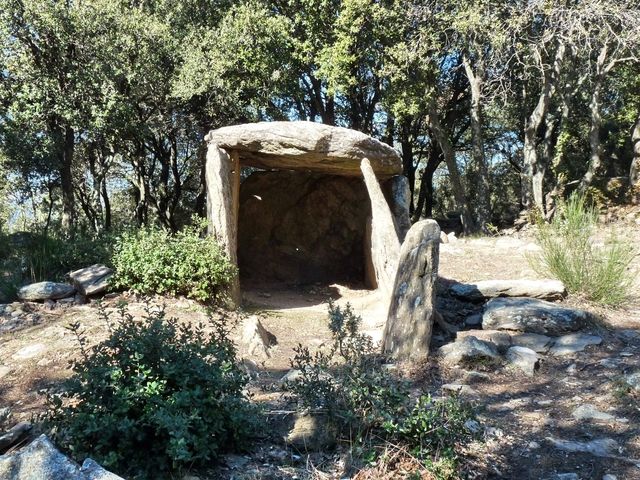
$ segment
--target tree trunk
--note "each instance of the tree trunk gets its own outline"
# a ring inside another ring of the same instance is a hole
[[[72,167],[75,144],[75,136],[73,128],[66,126],[64,132],[64,142],[60,167],[60,172],[63,208],[62,215],[62,228],[66,235],[72,235],[75,222],[74,195],[72,171]]]
[[[541,163],[537,153],[538,142],[537,133],[548,111],[550,102],[555,90],[566,49],[564,44],[559,42],[551,71],[543,73],[544,83],[535,108],[526,121],[524,135],[524,161],[525,165],[524,174],[522,202],[525,208],[535,207],[544,213],[544,204],[543,185],[545,168]]]
[[[427,122],[442,152],[444,160],[448,169],[456,206],[460,213],[464,231],[467,234],[475,231],[475,227],[463,186],[458,166],[456,162],[455,153],[453,146],[447,134],[441,124],[434,99],[430,99],[428,106]]]
[[[472,134],[472,150],[474,179],[473,183],[475,186],[473,200],[476,217],[476,224],[484,233],[488,233],[487,224],[491,219],[491,207],[489,174],[484,151],[484,143],[482,131],[481,100],[484,72],[481,64],[478,65],[477,71],[475,74],[466,54],[463,58],[464,67],[470,85],[471,95],[470,115]]]
[[[632,195],[631,203],[640,204],[640,116],[639,114],[631,136],[632,145],[633,149],[633,153],[630,171],[630,184]]]
[[[596,67],[596,75],[594,81],[594,85],[589,106],[591,119],[589,138],[590,146],[590,158],[587,170],[581,180],[579,187],[579,191],[584,192],[591,184],[597,172],[601,166],[601,145],[600,134],[602,121],[601,106],[601,97],[605,72],[604,65],[607,53],[607,46],[605,45],[601,50],[598,57]]]

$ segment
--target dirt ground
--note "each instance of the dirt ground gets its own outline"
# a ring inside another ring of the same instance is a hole
[[[463,461],[467,478],[554,479],[560,474],[576,473],[578,479],[602,479],[605,474],[615,475],[619,479],[640,479],[640,406],[638,398],[620,391],[621,375],[640,370],[640,297],[639,293],[630,303],[617,310],[596,307],[571,297],[565,303],[590,310],[600,319],[590,327],[590,331],[603,337],[603,343],[571,356],[555,357],[543,355],[540,370],[531,378],[504,365],[490,368],[478,366],[476,375],[463,368],[446,368],[435,354],[429,362],[413,369],[416,387],[440,396],[443,383],[469,384],[475,392],[468,397],[477,407],[485,439],[472,445]],[[290,360],[298,343],[317,349],[331,338],[327,326],[327,301],[331,297],[344,306],[348,301],[363,319],[364,330],[379,338],[385,315],[378,294],[353,286],[316,285],[281,288],[257,288],[244,292],[244,312],[260,316],[263,326],[278,339],[268,358],[255,358],[250,364],[255,400],[274,410],[287,410],[287,400],[276,387],[280,378],[290,369]],[[94,342],[106,337],[107,328],[97,314],[96,304],[77,306],[58,306],[49,311],[39,304],[26,304],[21,307],[26,313],[36,313],[36,319],[15,330],[0,332],[0,408],[8,407],[12,414],[2,427],[24,420],[28,421],[43,410],[45,393],[71,374],[68,362],[79,354],[73,336],[65,327],[77,320]],[[276,427],[250,454],[229,456],[222,464],[200,478],[255,479],[349,478],[346,473],[349,461],[344,449],[307,455],[287,449],[278,437],[281,433]],[[466,282],[488,279],[538,278],[525,259],[527,254],[536,250],[531,237],[526,235],[467,239],[441,245],[440,274],[443,284],[451,280]],[[583,442],[609,437],[617,442],[616,458],[597,457],[589,453],[568,453],[555,447],[551,439]],[[185,321],[198,321],[206,317],[204,309],[196,303],[185,299],[155,298],[154,302],[165,303],[168,313]],[[447,320],[459,326],[468,314],[481,309],[480,305],[460,306],[442,297],[437,305]],[[572,415],[575,407],[589,403],[616,418],[607,422],[576,420]],[[138,299],[127,295],[104,300],[108,310],[114,311],[119,300],[128,300],[132,314],[143,315],[144,304]],[[626,223],[620,231],[640,248],[640,225]],[[449,340],[443,332],[435,331],[434,347]],[[640,257],[633,267],[640,270]]]

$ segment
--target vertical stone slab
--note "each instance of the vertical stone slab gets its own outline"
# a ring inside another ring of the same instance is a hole
[[[399,258],[400,246],[392,214],[374,172],[368,159],[364,158],[361,163],[361,168],[371,203],[372,216],[371,229],[371,257],[377,281],[378,287],[390,292],[393,285]]]
[[[209,225],[209,234],[214,236],[223,246],[231,262],[237,266],[237,229],[239,185],[239,161],[236,153],[235,159],[228,153],[220,148],[215,144],[209,144],[208,148],[205,173],[207,189],[207,214]],[[230,300],[233,306],[238,306],[240,302],[240,296],[239,279],[237,274],[229,289]]]
[[[435,313],[435,284],[438,272],[440,229],[435,220],[424,220],[412,225],[402,245],[399,262],[383,337],[383,353],[397,359],[419,359],[428,356]]]
[[[394,220],[399,241],[403,242],[406,235],[411,226],[410,213],[410,191],[408,179],[402,175],[398,175],[389,179],[385,184],[385,189],[387,192],[387,197]]]

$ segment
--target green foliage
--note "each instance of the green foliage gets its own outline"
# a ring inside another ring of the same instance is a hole
[[[145,318],[135,320],[127,311],[125,305],[121,305],[119,318],[114,322],[105,312],[101,313],[110,331],[108,339],[90,348],[78,322],[69,326],[79,341],[82,358],[73,364],[74,375],[65,384],[63,393],[49,397],[49,410],[45,417],[45,426],[53,429],[55,439],[80,460],[89,456],[106,467],[130,478],[168,478],[171,472],[187,467],[205,465],[221,452],[244,447],[255,426],[256,412],[242,393],[247,379],[236,363],[236,349],[229,337],[229,318],[210,319],[208,324],[191,325],[165,316],[163,309],[147,308]]]
[[[144,294],[168,294],[175,295],[182,294],[190,298],[205,302],[210,302],[218,298],[222,290],[232,279],[237,272],[214,237],[202,237],[203,224],[199,221],[196,225],[188,227],[175,234],[152,228],[145,228],[124,234],[117,240],[113,260],[116,273],[113,283],[115,288],[123,288]]]
[[[62,238],[56,235],[52,236],[26,232],[22,232],[11,234],[4,234],[0,233],[0,291],[9,298],[13,297],[17,288],[25,284],[42,281],[61,281],[70,271],[98,263],[110,265],[112,238],[108,235],[102,235],[99,239],[88,235],[79,234],[69,239]]]
[[[306,347],[299,346],[291,363],[292,367],[300,371],[300,376],[287,387],[298,396],[301,408],[325,412],[332,421],[344,432],[348,432],[350,439],[378,442],[392,441],[409,448],[415,456],[433,464],[434,469],[442,466],[440,461],[455,462],[458,445],[471,440],[473,436],[465,426],[465,422],[473,418],[473,410],[456,396],[433,401],[429,395],[421,396],[416,402],[412,402],[407,383],[396,377],[384,364],[384,360],[368,336],[359,332],[361,318],[355,315],[349,304],[343,309],[330,302],[329,307],[329,325],[333,338],[333,344],[328,352],[319,351],[312,355]],[[363,453],[363,460],[372,453],[369,449]]]
[[[588,299],[602,304],[616,306],[628,299],[637,273],[629,269],[636,252],[632,244],[612,234],[602,246],[597,246],[595,238],[597,228],[598,212],[593,206],[589,204],[583,195],[574,194],[561,207],[550,223],[538,222],[537,231],[537,241],[541,248],[541,253],[529,256],[530,263],[541,274],[554,276],[563,282],[569,292],[583,295]]]

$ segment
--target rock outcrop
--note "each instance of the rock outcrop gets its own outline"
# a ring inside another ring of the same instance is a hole
[[[493,298],[486,304],[483,315],[483,328],[488,329],[509,330],[547,335],[560,335],[578,330],[584,326],[587,319],[587,312],[566,307],[542,300],[527,298],[505,298]]]
[[[50,299],[54,300],[68,297],[73,295],[76,291],[75,287],[67,284],[45,281],[24,286],[18,290],[18,298],[25,301],[42,301]]]
[[[81,467],[57,450],[51,442],[45,435],[41,435],[28,446],[17,452],[0,456],[0,478],[8,480],[123,480],[122,478],[106,470],[90,459],[86,459]]]
[[[90,296],[104,293],[108,287],[109,281],[113,275],[113,270],[105,265],[96,264],[91,266],[71,272],[69,276],[78,291],[85,296]]]

